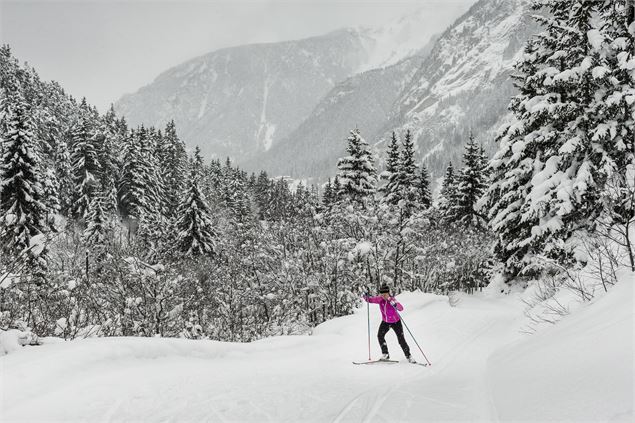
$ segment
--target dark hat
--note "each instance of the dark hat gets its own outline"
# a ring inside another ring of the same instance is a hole
[[[388,286],[384,284],[380,287],[379,292],[380,294],[389,293],[390,291]]]

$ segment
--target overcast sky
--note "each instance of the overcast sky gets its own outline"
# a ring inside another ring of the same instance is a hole
[[[0,0],[0,42],[10,44],[19,61],[27,61],[37,69],[43,79],[56,79],[75,97],[85,97],[102,111],[125,93],[133,92],[152,81],[159,73],[190,58],[224,47],[257,42],[268,42],[302,38],[349,26],[376,26],[423,7],[449,24],[468,9],[477,0],[199,0],[173,1],[141,0],[83,0],[69,1],[39,0]]]

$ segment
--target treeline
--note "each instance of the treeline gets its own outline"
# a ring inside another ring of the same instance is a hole
[[[1,288],[2,327],[30,328],[39,335],[54,334],[73,337],[91,334],[207,337],[230,340],[249,340],[274,334],[296,333],[332,317],[350,313],[362,292],[385,280],[398,289],[446,290],[461,287],[472,289],[485,282],[484,271],[491,261],[481,237],[484,227],[473,226],[475,248],[465,248],[466,233],[447,235],[452,220],[436,219],[426,167],[417,167],[409,132],[401,144],[394,135],[387,169],[378,181],[373,157],[357,131],[349,139],[349,156],[341,160],[337,177],[322,189],[296,184],[292,188],[284,178],[271,179],[263,172],[249,175],[227,161],[205,163],[197,149],[189,158],[172,122],[162,129],[143,127],[131,128],[111,110],[102,116],[85,101],[77,102],[54,83],[41,82],[33,68],[19,66],[6,45],[2,50],[2,196],[1,207],[2,231]]]

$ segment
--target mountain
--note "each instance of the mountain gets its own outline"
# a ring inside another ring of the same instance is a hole
[[[357,127],[362,130],[362,136],[380,131],[390,116],[391,108],[423,60],[423,56],[414,56],[391,66],[359,73],[336,85],[320,102],[308,117],[291,133],[268,151],[243,164],[246,169],[252,171],[262,169],[273,175],[285,175],[297,178],[316,178],[320,180],[334,173],[336,161],[345,154],[346,142],[350,129]]]
[[[510,77],[513,72],[513,65],[523,52],[525,42],[538,31],[538,26],[531,20],[530,0],[482,0],[477,3],[438,39],[434,47],[395,104],[389,120],[376,136],[383,139],[393,130],[411,129],[420,155],[428,164],[434,174],[440,177],[449,160],[459,164],[470,131],[491,151],[494,146],[495,133],[507,116],[507,106],[511,97],[517,92]]]
[[[304,122],[275,148],[260,156],[257,164],[276,175],[287,175],[297,178],[313,177],[322,180],[335,173],[337,158],[343,154],[348,130],[357,126],[368,142],[375,145],[383,155],[384,144],[393,130],[402,133],[409,128],[413,133],[419,158],[425,160],[434,177],[441,176],[448,162],[460,163],[464,145],[470,131],[492,151],[494,144],[494,133],[506,117],[509,100],[516,92],[510,77],[516,60],[522,53],[526,40],[538,30],[530,17],[529,0],[482,0],[474,5],[426,49],[420,51],[421,56],[405,60],[396,65],[355,75],[334,88]]]
[[[295,41],[249,45],[222,49],[194,59],[168,70],[134,94],[126,95],[115,104],[115,109],[134,125],[143,124],[163,127],[171,119],[175,120],[180,135],[190,146],[199,145],[205,156],[229,156],[243,158],[265,151],[295,128],[309,113],[320,99],[338,82],[353,74],[369,58],[365,46],[370,40],[364,40],[364,34],[354,30],[340,30],[321,36]]]
[[[300,40],[257,44],[221,49],[181,64],[159,75],[153,82],[134,93],[123,96],[114,106],[133,125],[145,124],[163,127],[169,120],[174,119],[182,139],[191,147],[199,145],[206,157],[222,157],[228,155],[241,164],[251,160],[257,162],[262,155],[281,141],[290,137],[332,89],[350,77],[370,70],[391,67],[412,56],[420,56],[433,35],[440,32],[467,7],[464,0],[449,5],[440,10],[430,5],[424,6],[410,14],[377,27],[359,27],[335,31],[325,35]],[[401,78],[404,64],[383,73],[398,69],[396,76]],[[399,80],[397,86],[406,82]],[[395,95],[389,94],[392,102]]]

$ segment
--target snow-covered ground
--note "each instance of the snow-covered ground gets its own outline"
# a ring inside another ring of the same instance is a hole
[[[92,339],[53,343],[20,349],[0,358],[1,421],[295,421],[309,422],[500,421],[633,421],[633,282],[625,279],[609,293],[562,320],[558,325],[546,327],[533,335],[522,335],[519,330],[525,320],[519,293],[500,297],[491,292],[462,297],[457,307],[450,307],[446,297],[411,292],[398,296],[405,307],[403,317],[433,364],[430,368],[406,364],[392,332],[387,336],[392,356],[403,362],[356,367],[350,361],[367,359],[367,327],[365,306],[354,315],[332,320],[317,327],[312,336],[277,337],[246,344],[170,339],[124,338]],[[375,334],[380,317],[375,305],[371,305],[372,335],[372,357],[379,355]],[[423,360],[412,339],[407,337],[416,358]]]

